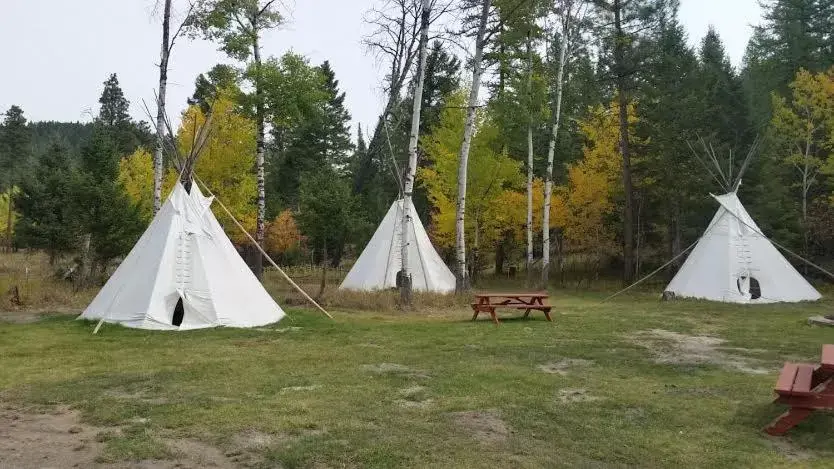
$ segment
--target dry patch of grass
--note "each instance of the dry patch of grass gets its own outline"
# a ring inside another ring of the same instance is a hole
[[[0,253],[0,314],[0,319],[9,322],[28,322],[43,314],[56,312],[69,313],[78,312],[90,302],[97,291],[98,287],[86,288],[76,292],[71,283],[56,276],[57,265],[50,265],[48,257],[42,253],[21,251],[14,253]]]
[[[710,336],[694,336],[661,329],[654,329],[646,331],[640,331],[631,335],[630,339],[635,343],[648,349],[655,357],[655,362],[663,364],[690,365],[710,364],[750,374],[768,374],[771,370],[756,366],[759,361],[733,352],[741,352],[749,350],[737,347],[722,347],[727,341],[721,338]]]

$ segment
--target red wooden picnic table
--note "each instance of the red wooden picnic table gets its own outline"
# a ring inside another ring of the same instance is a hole
[[[779,416],[764,429],[767,433],[773,435],[782,435],[808,417],[814,410],[825,409],[834,409],[834,344],[827,344],[822,347],[821,359],[819,365],[799,363],[785,363],[781,371],[774,390],[778,396],[773,403],[788,404],[791,408]]]
[[[528,317],[531,310],[537,310],[543,312],[548,321],[552,321],[550,316],[551,306],[543,302],[550,296],[545,292],[519,292],[503,293],[485,292],[474,294],[476,301],[471,304],[474,312],[472,320],[475,321],[480,313],[489,313],[494,323],[498,326],[499,322],[495,310],[499,308],[522,309],[526,310],[523,317]]]

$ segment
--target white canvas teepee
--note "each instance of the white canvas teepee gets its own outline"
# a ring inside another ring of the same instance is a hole
[[[401,199],[394,202],[371,239],[342,283],[339,289],[371,291],[396,287],[397,272],[401,270],[401,242],[403,201]],[[409,235],[408,255],[409,259],[409,269],[412,279],[412,286],[415,291],[424,291],[440,293],[449,293],[455,291],[455,277],[435,250],[419,218],[412,207],[412,231]]]
[[[203,197],[196,184],[192,184],[190,194],[178,181],[173,191],[137,243],[80,317],[86,319],[100,319],[134,328],[164,330],[183,330],[218,326],[251,327],[277,322],[284,317],[284,312],[265,290],[235,249],[209,208],[213,198]]]
[[[759,303],[812,301],[821,298],[820,294],[806,281],[763,234],[742,205],[734,191],[720,196],[712,196],[721,204],[706,231],[666,289],[677,297],[688,297],[735,303]]]

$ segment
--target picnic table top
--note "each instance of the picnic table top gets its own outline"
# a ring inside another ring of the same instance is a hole
[[[546,292],[517,292],[513,293],[480,292],[482,293],[477,293],[473,296],[480,298],[485,297],[493,297],[516,298],[522,297],[529,298],[546,298],[550,295]]]

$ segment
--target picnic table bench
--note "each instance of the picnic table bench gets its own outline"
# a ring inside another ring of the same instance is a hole
[[[822,347],[821,359],[819,364],[792,363],[785,363],[781,371],[774,390],[778,397],[773,403],[788,404],[791,408],[783,413],[767,426],[765,430],[768,434],[777,436],[785,433],[810,415],[814,410],[834,408],[834,345],[827,344]]]
[[[491,317],[494,323],[498,326],[499,322],[495,308],[525,309],[524,318],[529,316],[530,311],[535,310],[543,312],[548,321],[552,321],[550,314],[551,306],[543,301],[550,296],[545,292],[535,292],[533,293],[481,293],[475,294],[476,301],[470,305],[474,312],[472,320],[475,321],[480,313],[488,313]]]

